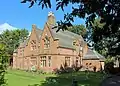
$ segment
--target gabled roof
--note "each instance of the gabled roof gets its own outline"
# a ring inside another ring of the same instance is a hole
[[[43,31],[43,30],[40,29],[38,28],[37,27],[36,32],[38,37],[40,40],[41,35]]]
[[[21,42],[19,46],[20,47],[25,47],[26,46],[28,42],[30,37],[29,37],[25,40],[23,41],[25,42]],[[37,28],[36,31],[37,34],[36,34],[39,39],[40,39],[42,32],[42,30]]]
[[[104,60],[105,59],[104,56],[100,55],[97,51],[90,49],[89,48],[87,52],[83,57],[83,59],[95,59]]]
[[[54,39],[59,39],[59,46],[62,47],[74,49],[73,42],[75,40],[77,40],[84,41],[82,37],[82,36],[76,34],[67,30],[64,31],[60,30],[57,32],[56,32],[58,28],[53,28],[55,29],[50,28],[51,33]]]
[[[19,46],[20,47],[25,47],[27,45],[29,38],[29,37],[25,40],[23,41],[25,42],[21,42]]]

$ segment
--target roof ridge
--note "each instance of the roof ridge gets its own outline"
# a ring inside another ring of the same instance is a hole
[[[43,31],[42,29],[38,28],[35,29]]]

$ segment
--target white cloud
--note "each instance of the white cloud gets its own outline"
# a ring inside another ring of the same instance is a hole
[[[5,24],[1,24],[0,27],[0,33],[1,33],[7,29],[10,30],[17,29],[17,28],[12,26],[7,23],[3,23]]]

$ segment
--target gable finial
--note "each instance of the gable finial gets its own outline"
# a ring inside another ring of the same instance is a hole
[[[36,29],[36,25],[34,24],[32,24],[32,29]]]
[[[54,14],[51,10],[48,14],[48,16],[54,16]]]

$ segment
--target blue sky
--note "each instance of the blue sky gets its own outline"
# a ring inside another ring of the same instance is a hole
[[[0,24],[7,23],[8,23],[13,26],[19,28],[25,28],[29,30],[29,31],[31,30],[31,26],[32,24],[36,24],[39,28],[43,28],[45,23],[47,19],[48,12],[51,11],[55,14],[56,20],[62,20],[63,18],[63,14],[66,13],[61,10],[57,11],[54,9],[56,9],[56,5],[55,4],[57,3],[53,2],[57,0],[51,0],[53,1],[52,4],[52,8],[50,9],[46,9],[46,8],[42,10],[40,5],[39,7],[37,4],[32,7],[33,8],[28,8],[29,4],[30,3],[22,4],[19,2],[22,0],[1,0],[0,7]],[[85,21],[82,19],[75,18],[75,22],[72,24],[85,24]],[[71,10],[71,5],[66,8],[65,9],[66,12],[70,12]]]

